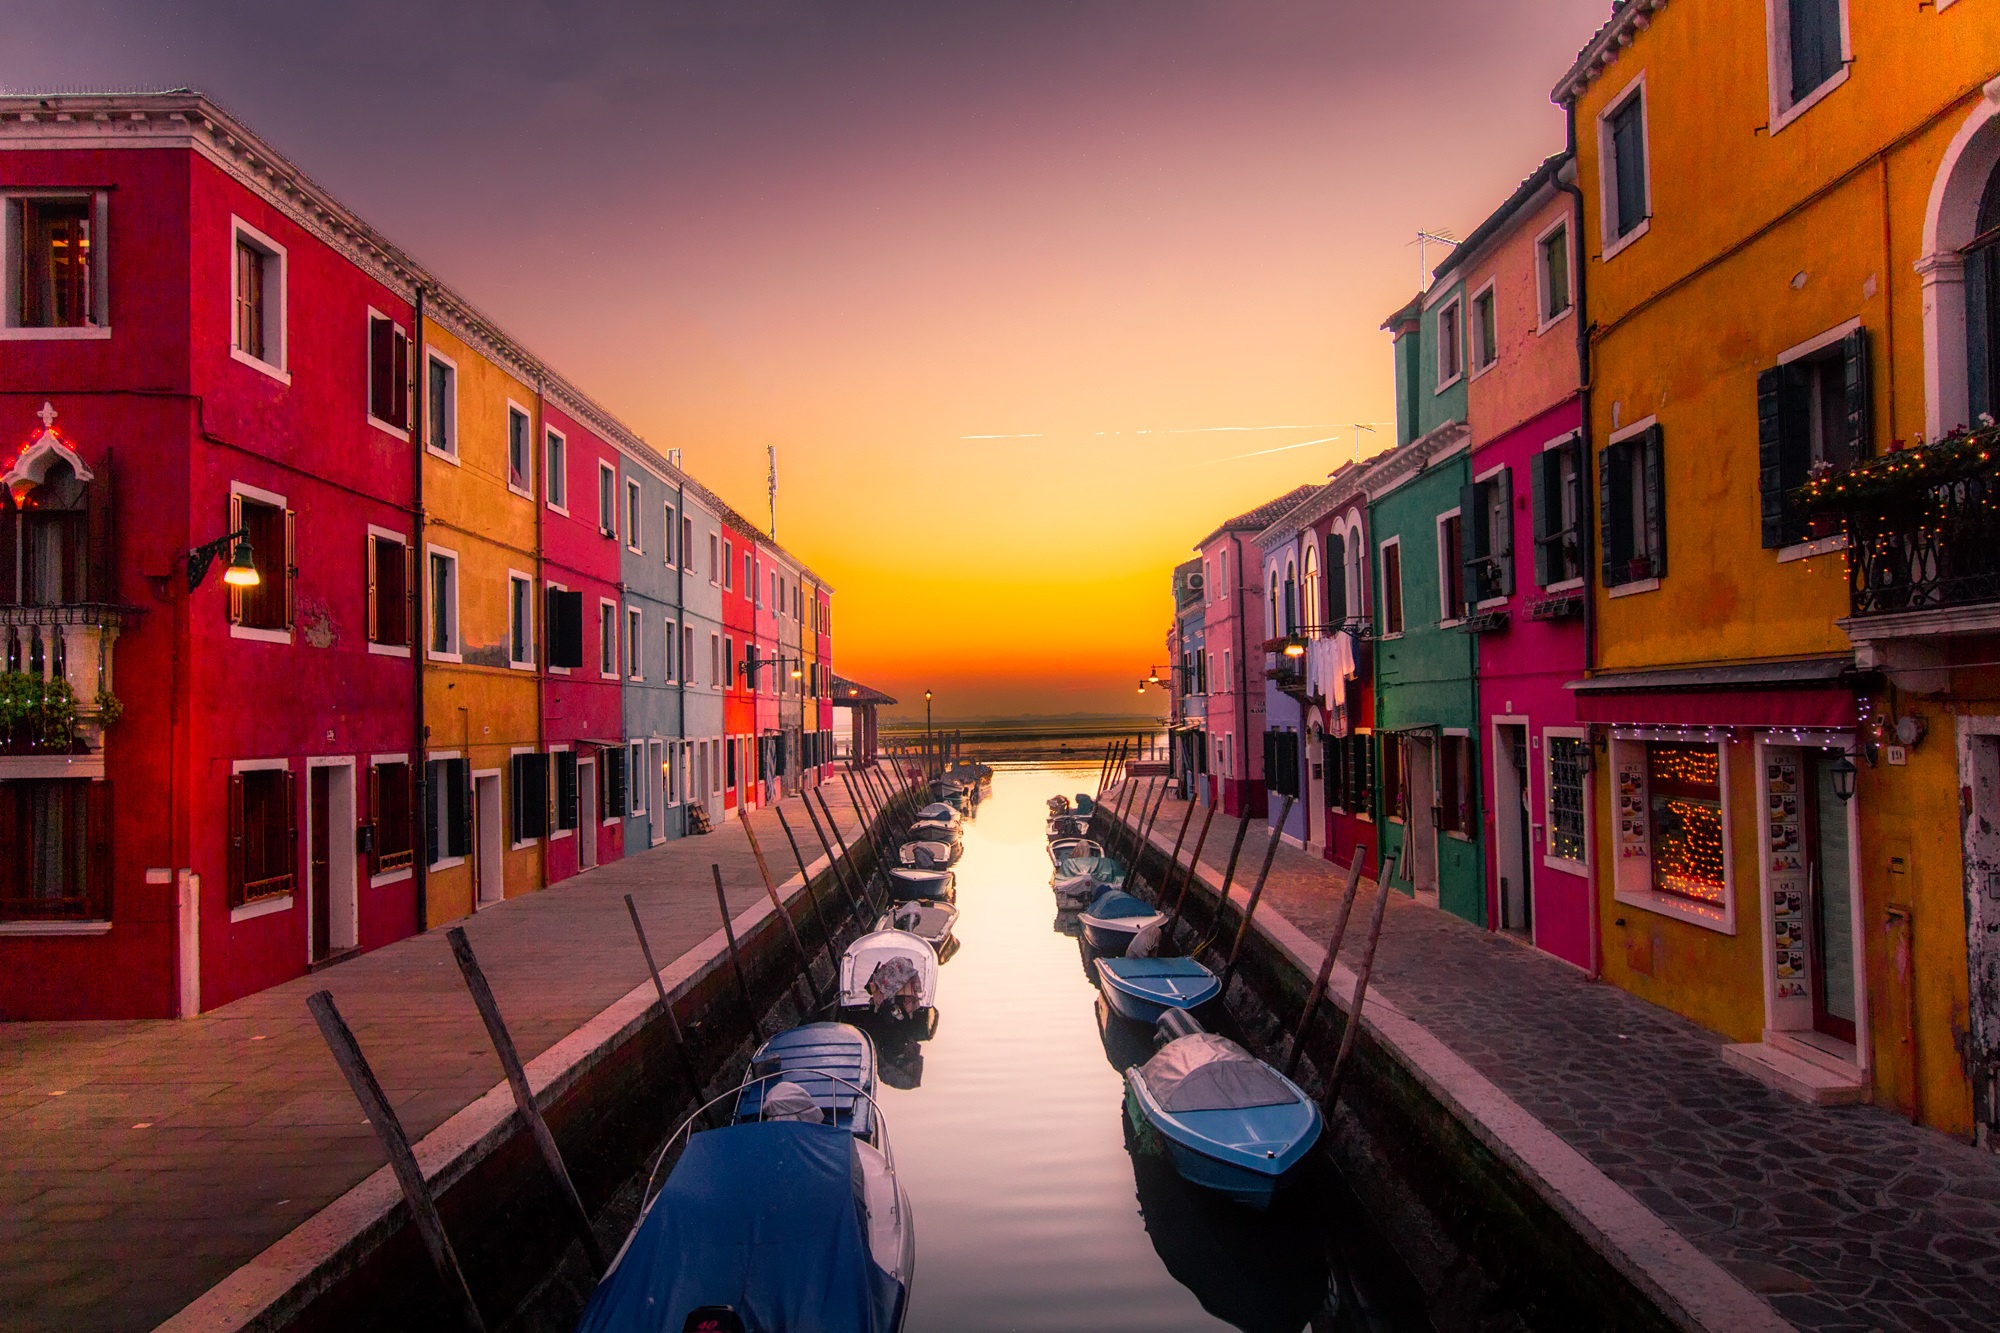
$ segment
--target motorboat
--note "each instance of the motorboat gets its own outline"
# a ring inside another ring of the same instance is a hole
[[[1216,997],[1220,991],[1220,981],[1209,968],[1192,958],[1136,957],[1127,956],[1095,958],[1100,990],[1105,1001],[1123,1017],[1149,1025],[1155,1023],[1166,1009],[1192,1010]]]
[[[908,902],[929,900],[948,901],[955,898],[955,874],[952,870],[903,866],[891,866],[887,873],[892,897],[898,901]]]
[[[962,824],[963,819],[959,812],[951,806],[937,801],[922,807],[916,812],[916,820],[921,821],[940,821],[956,827]]]
[[[1051,816],[1059,816],[1067,814],[1072,809],[1069,797],[1065,795],[1060,794],[1047,798],[1046,804]]]
[[[940,961],[959,915],[958,909],[949,903],[912,901],[900,904],[882,915],[875,928],[879,931],[897,930],[911,934],[928,944],[940,955]]]
[[[1102,856],[1070,857],[1058,863],[1052,876],[1052,885],[1059,903],[1078,908],[1085,907],[1107,888],[1122,888],[1126,875],[1125,867],[1113,858]]]
[[[927,869],[947,867],[955,863],[962,854],[962,843],[958,843],[923,838],[905,842],[899,847],[898,860],[902,865]]]
[[[1105,854],[1103,846],[1096,841],[1080,837],[1064,837],[1050,840],[1047,850],[1053,866],[1059,866],[1063,860],[1087,857],[1101,857]]]
[[[963,838],[962,827],[959,823],[927,819],[921,819],[912,823],[906,831],[905,836],[929,840],[941,841],[956,844],[961,843]]]
[[[747,1333],[813,1330],[817,1333],[900,1333],[907,1313],[915,1260],[914,1216],[885,1139],[881,1147],[820,1118],[819,1107],[795,1084],[781,1082],[770,1089],[763,1118],[693,1134],[693,1118],[672,1136],[655,1165],[655,1174],[684,1132],[687,1143],[594,1292],[577,1326],[579,1333],[683,1333],[687,1330]]]
[[[1134,937],[1147,928],[1165,922],[1166,916],[1141,899],[1117,889],[1105,889],[1080,912],[1079,920],[1086,942],[1099,954],[1105,956],[1121,956]]]
[[[873,1107],[879,1058],[874,1042],[861,1029],[839,1022],[814,1022],[789,1029],[769,1039],[752,1054],[747,1077],[738,1090],[734,1118],[739,1123],[778,1117],[786,1112],[772,1089],[783,1086],[801,1089],[820,1110],[824,1121],[873,1141],[875,1130]]]
[[[1078,818],[1088,818],[1094,813],[1096,804],[1094,798],[1084,793],[1078,793],[1071,807]]]
[[[1051,818],[1047,824],[1047,834],[1050,839],[1064,837],[1085,837],[1091,835],[1090,820],[1073,817]]]
[[[939,964],[936,949],[914,935],[899,929],[879,929],[856,938],[843,953],[839,971],[839,997],[841,1009],[858,1014],[868,1014],[887,1019],[910,1019],[935,1007]]]
[[[1268,1207],[1284,1177],[1304,1158],[1319,1137],[1324,1124],[1318,1107],[1298,1086],[1233,1041],[1204,1029],[1183,1010],[1166,1011],[1158,1027],[1163,1043],[1151,1060],[1126,1072],[1128,1110],[1160,1139],[1179,1174],[1186,1180],[1256,1208]]]

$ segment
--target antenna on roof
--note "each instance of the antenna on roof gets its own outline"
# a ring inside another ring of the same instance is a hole
[[[1361,432],[1375,433],[1375,426],[1367,423],[1353,423],[1354,437],[1354,462],[1357,466],[1361,460]]]
[[[769,467],[768,478],[768,491],[770,515],[770,534],[772,541],[776,542],[776,500],[778,487],[775,445],[767,445],[767,451]]]
[[[1432,244],[1455,248],[1460,243],[1448,230],[1430,231],[1419,229],[1412,242],[1406,244],[1415,244],[1419,252],[1419,291],[1426,290],[1430,283],[1430,269],[1426,262],[1426,244]]]

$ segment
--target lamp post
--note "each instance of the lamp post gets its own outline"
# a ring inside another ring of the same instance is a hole
[[[187,557],[186,573],[189,593],[196,591],[214,560],[226,547],[231,552],[223,576],[224,583],[232,587],[245,588],[258,586],[262,579],[256,567],[246,528],[240,529],[190,550]]]

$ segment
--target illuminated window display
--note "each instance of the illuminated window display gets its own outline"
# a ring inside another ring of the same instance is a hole
[[[1726,891],[1719,755],[1714,745],[1649,742],[1646,751],[1646,786],[1652,858],[1652,886],[1655,890],[1718,905],[1725,901]]]

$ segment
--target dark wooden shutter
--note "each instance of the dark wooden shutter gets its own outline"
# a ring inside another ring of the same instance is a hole
[[[381,609],[379,603],[379,564],[381,557],[381,540],[371,533],[366,539],[367,581],[367,603],[366,630],[368,641],[372,643],[383,643],[382,634]]]
[[[1497,563],[1499,572],[1499,591],[1501,595],[1511,595],[1515,589],[1512,506],[1513,502],[1511,467],[1503,467],[1490,484],[1497,486],[1501,502],[1498,508],[1498,521],[1486,535],[1492,557]]]
[[[409,340],[392,326],[393,365],[391,387],[392,424],[404,429],[410,426],[410,393]]]
[[[1858,328],[1842,341],[1842,363],[1847,423],[1848,462],[1856,462],[1869,457],[1872,451],[1872,378],[1869,337],[1867,328]]]
[[[245,784],[243,774],[232,774],[229,779],[228,796],[228,879],[229,901],[231,907],[242,904],[245,893]]]
[[[1482,487],[1476,483],[1462,486],[1460,492],[1460,524],[1461,608],[1441,608],[1441,614],[1446,617],[1468,614],[1482,595],[1484,558],[1488,555],[1490,538],[1486,509],[1481,499]]]
[[[288,892],[297,888],[298,824],[298,799],[296,774],[288,768],[282,774],[282,793],[284,805],[283,824],[283,873],[287,879]]]
[[[17,601],[17,565],[16,560],[20,518],[10,491],[0,486],[0,605],[14,605]]]
[[[518,843],[523,840],[524,812],[523,788],[521,756],[511,756],[508,775],[510,826],[510,841]]]
[[[461,759],[448,762],[447,817],[448,855],[462,857],[469,855],[471,827],[470,811],[472,802],[470,767],[467,761]]]
[[[546,625],[548,642],[549,665],[553,667],[580,668],[584,665],[583,628],[583,593],[550,588],[547,593]]]
[[[425,767],[424,832],[425,864],[434,865],[443,858],[442,830],[439,818],[439,788],[445,777],[445,764],[441,761],[429,761]]]
[[[1328,533],[1325,546],[1325,575],[1328,591],[1329,622],[1336,627],[1350,615],[1347,600],[1345,541],[1343,533]]]
[[[1629,562],[1632,546],[1629,469],[1625,465],[1625,454],[1629,447],[1629,441],[1608,446],[1599,454],[1600,476],[1600,510],[1603,582],[1608,588],[1629,582]]]
[[[88,913],[96,920],[111,920],[111,899],[113,852],[112,807],[112,787],[109,781],[98,780],[85,786],[86,810],[87,862],[84,887],[88,897]]]
[[[111,461],[108,455],[94,469],[93,480],[88,484],[86,498],[86,522],[87,528],[85,600],[98,603],[116,603],[113,539],[112,474]]]
[[[1651,558],[1651,573],[1653,578],[1663,578],[1667,571],[1667,549],[1664,500],[1663,433],[1658,425],[1648,429],[1639,441],[1643,492],[1642,501],[1646,531],[1645,551]]]
[[[369,320],[369,355],[368,412],[383,422],[391,422],[393,409],[391,387],[394,362],[394,325],[386,318],[371,316]]]
[[[1560,448],[1542,450],[1530,464],[1531,516],[1534,550],[1534,576],[1537,587],[1546,587],[1555,580],[1552,573],[1553,553],[1551,546],[1550,512],[1560,513],[1560,498],[1554,494],[1560,483]]]
[[[227,595],[229,620],[233,625],[242,623],[244,612],[244,593],[241,588],[231,585],[225,585]],[[243,505],[241,496],[232,495],[229,499],[227,532],[232,535],[238,533],[243,527]],[[226,560],[234,552],[233,548],[224,550],[222,558]]]
[[[381,873],[382,865],[383,828],[381,822],[382,798],[379,766],[371,765],[368,770],[368,810],[365,825],[370,830],[369,845],[369,873],[373,875]]]
[[[288,507],[284,512],[284,556],[282,570],[284,584],[283,623],[287,630],[295,626],[295,587],[298,576],[296,545],[296,513]]]

